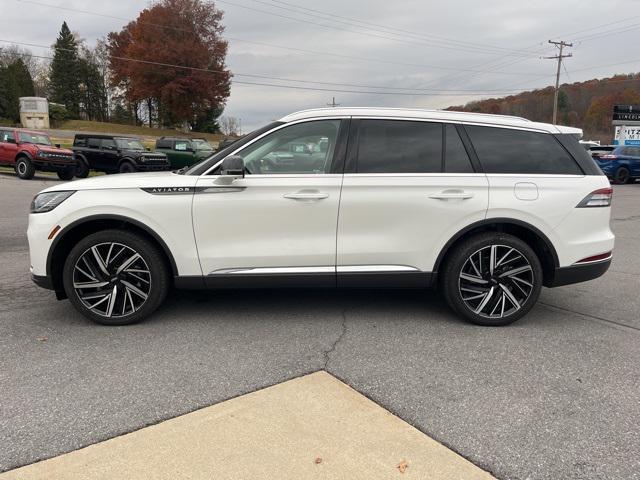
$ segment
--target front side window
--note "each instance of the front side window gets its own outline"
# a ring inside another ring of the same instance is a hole
[[[359,129],[357,153],[357,173],[434,173],[442,171],[442,124],[438,123],[397,120],[362,120]]]
[[[340,120],[321,120],[296,124],[284,127],[266,136],[236,153],[244,159],[246,169],[248,174],[320,174],[329,173],[340,126]]]
[[[526,174],[579,175],[583,173],[575,161],[556,139],[550,134],[528,131],[503,128],[466,125],[466,129],[485,173],[514,174]]]
[[[116,144],[114,140],[112,139],[103,139],[102,142],[102,148],[104,149],[111,150],[115,150],[116,148]]]

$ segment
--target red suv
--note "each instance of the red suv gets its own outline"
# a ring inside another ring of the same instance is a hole
[[[59,146],[52,146],[49,135],[39,132],[0,127],[0,165],[13,166],[19,178],[24,179],[31,179],[34,175],[36,170],[56,172],[60,180],[72,180],[76,170],[76,161],[71,150],[59,148]]]

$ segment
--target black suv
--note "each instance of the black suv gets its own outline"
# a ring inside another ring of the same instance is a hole
[[[76,177],[85,178],[91,169],[108,173],[126,173],[138,171],[162,171],[171,169],[166,154],[155,152],[149,152],[138,138],[121,136],[84,134],[76,134],[72,149],[78,162]]]

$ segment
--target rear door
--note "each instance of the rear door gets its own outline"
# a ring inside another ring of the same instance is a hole
[[[475,169],[456,125],[416,120],[382,119],[353,119],[340,206],[338,226],[337,259],[338,284],[345,286],[367,283],[397,285],[427,285],[437,257],[447,241],[466,225],[484,219],[488,204],[488,183],[485,175]]]
[[[101,139],[100,160],[100,168],[107,170],[117,170],[120,156],[118,153],[118,148],[115,139]]]

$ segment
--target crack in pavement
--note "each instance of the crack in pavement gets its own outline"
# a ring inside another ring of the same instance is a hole
[[[338,344],[340,343],[347,332],[347,327],[346,308],[341,311],[342,322],[341,320],[341,332],[339,335],[329,348],[323,352],[324,363],[323,364],[323,370],[328,371],[328,365],[331,359],[331,355],[335,350]]]
[[[632,330],[635,334],[640,331],[640,327],[636,327],[602,317],[582,312],[577,311],[551,304],[543,302],[538,302],[539,304],[567,312],[586,317],[586,318],[600,322],[605,323]]]

